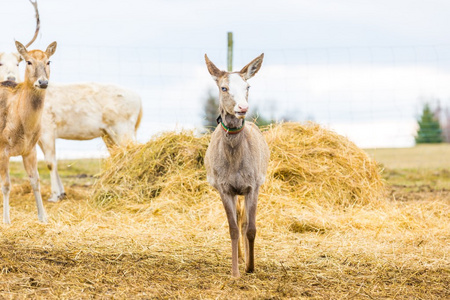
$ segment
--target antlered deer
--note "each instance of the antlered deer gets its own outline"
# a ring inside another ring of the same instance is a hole
[[[241,240],[245,246],[245,258],[246,266],[245,271],[249,273],[254,271],[254,243],[256,235],[256,218],[257,200],[260,186],[264,183],[269,159],[269,148],[262,134],[256,125],[245,121],[245,117],[248,110],[248,91],[249,87],[247,80],[254,76],[260,69],[263,59],[263,53],[248,64],[240,72],[227,72],[219,70],[205,55],[206,64],[210,74],[216,82],[219,89],[219,105],[220,115],[218,119],[219,124],[212,134],[210,143],[205,156],[205,165],[207,173],[207,180],[219,193],[227,215],[232,248],[232,273],[233,277],[239,277],[238,258],[242,258],[239,238],[241,230]],[[238,195],[245,196],[244,200],[238,199]]]
[[[49,59],[54,53],[56,49],[56,42],[51,43],[47,48],[45,52],[38,50],[27,51],[25,47],[20,43],[16,41],[16,47],[21,56],[26,62],[25,79],[23,83],[17,84],[11,81],[5,81],[0,84],[0,173],[2,185],[3,201],[3,222],[10,225],[9,201],[10,191],[9,164],[9,160],[11,156],[22,156],[25,169],[29,177],[31,186],[34,194],[37,206],[39,221],[47,223],[47,216],[41,199],[36,153],[36,144],[40,136],[42,111],[44,107],[45,93],[48,83],[50,71],[49,63]]]

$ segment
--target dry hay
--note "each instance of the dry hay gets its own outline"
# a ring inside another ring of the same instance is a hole
[[[51,219],[48,225],[38,224],[33,196],[26,187],[27,183],[12,185],[16,191],[11,204],[13,226],[0,226],[0,298],[77,299],[97,298],[228,299],[281,299],[285,298],[338,299],[449,299],[450,204],[445,195],[433,194],[431,198],[418,201],[377,201],[383,191],[383,183],[378,174],[379,168],[345,138],[312,124],[301,125],[288,123],[268,128],[265,134],[272,152],[270,169],[258,203],[256,254],[256,273],[245,274],[238,280],[230,279],[231,255],[227,221],[218,195],[206,182],[203,159],[209,136],[196,137],[190,132],[164,134],[143,145],[130,145],[127,151],[120,150],[106,161],[99,179],[93,186],[94,198],[88,198],[91,186],[77,183],[66,200],[58,203],[44,203]],[[322,192],[331,183],[339,184],[341,188]],[[50,194],[49,182],[43,182],[44,194]]]
[[[298,123],[284,123],[268,127],[264,132],[271,151],[271,156],[267,179],[262,191],[263,195],[287,197],[294,201],[318,203],[322,205],[340,205],[344,206],[370,203],[379,199],[382,195],[384,186],[378,165],[361,149],[344,137],[313,123],[302,125]],[[206,181],[206,173],[203,163],[204,155],[210,139],[209,135],[197,137],[191,132],[167,132],[142,145],[132,145],[123,149],[119,149],[104,163],[104,170],[94,188],[95,192],[93,199],[101,206],[111,207],[117,205],[147,202],[156,198],[182,200],[184,206],[211,197],[217,198],[217,194],[211,195],[212,189]]]
[[[176,199],[183,198],[185,203],[194,202],[201,198],[205,193],[209,193],[211,190],[206,182],[206,173],[203,166],[203,159],[209,140],[209,136],[195,137],[192,132],[175,133],[169,132],[154,138],[144,145],[132,144],[125,148],[118,149],[110,158],[105,161],[102,172],[94,187],[94,199],[100,206],[109,207],[126,204],[143,203],[155,198]]]

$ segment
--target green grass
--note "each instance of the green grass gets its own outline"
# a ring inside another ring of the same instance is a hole
[[[425,144],[409,148],[390,148],[370,149],[366,149],[366,151],[369,155],[389,169],[450,169],[450,144]]]
[[[101,169],[102,159],[74,159],[72,160],[64,160],[58,161],[58,172],[65,185],[80,184],[92,184],[94,179]],[[21,180],[27,178],[24,168],[21,161],[10,161],[10,172],[11,180]],[[38,161],[38,167],[41,183],[44,185],[50,184],[50,173],[44,161]]]
[[[409,148],[373,149],[366,149],[367,153],[384,167],[383,176],[391,186],[402,186],[408,190],[413,191],[417,191],[450,190],[450,144],[428,144]]]

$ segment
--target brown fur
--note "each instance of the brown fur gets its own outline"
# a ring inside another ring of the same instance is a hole
[[[17,86],[17,83],[13,81],[4,81],[0,83],[0,86],[5,87],[9,87],[13,88]]]
[[[8,172],[9,158],[12,156],[22,155],[25,168],[28,173],[38,208],[38,217],[41,222],[46,222],[47,218],[40,193],[39,180],[37,169],[36,148],[36,144],[40,136],[41,126],[41,118],[45,94],[45,89],[48,83],[49,71],[48,59],[54,52],[56,48],[56,43],[52,43],[45,52],[39,50],[27,51],[25,47],[17,41],[16,44],[17,49],[27,63],[24,82],[19,84],[3,83],[0,87],[0,172],[4,204],[4,213],[3,215],[4,223],[10,223],[9,212],[9,199],[10,181]]]
[[[265,179],[269,157],[269,148],[263,136],[257,126],[250,122],[246,122],[244,130],[237,134],[232,135],[228,133],[219,125],[212,134],[210,143],[205,156],[205,163],[208,179],[212,186],[217,189],[221,197],[227,216],[232,244],[232,273],[233,277],[239,277],[238,258],[243,258],[239,243],[240,230],[245,249],[246,272],[254,272],[254,244],[256,233],[256,224],[255,226],[257,201],[259,190]],[[235,116],[233,108],[235,105],[233,97],[222,90],[223,85],[227,83],[227,77],[230,73],[221,71],[205,56],[209,72],[216,81],[220,91],[220,112],[222,120],[227,127],[235,128],[242,126],[243,118]],[[263,56],[261,55],[241,70],[240,74],[243,80],[251,78],[260,68]],[[238,195],[244,195],[245,199],[238,202]]]
[[[143,113],[142,106],[141,106],[137,120],[135,126],[135,131],[137,131],[140,125],[142,118]]]

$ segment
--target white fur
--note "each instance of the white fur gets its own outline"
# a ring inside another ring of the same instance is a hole
[[[59,138],[71,140],[88,140],[102,136],[107,146],[122,145],[135,140],[135,130],[142,108],[140,96],[132,91],[113,85],[94,83],[68,84],[60,84],[50,83],[47,89],[45,104],[42,120],[42,131],[39,144],[45,156],[45,160],[50,170],[52,191],[50,201],[55,202],[65,194],[63,185],[57,171],[57,162],[55,156],[55,139]]]
[[[235,107],[234,108],[235,112],[241,112],[242,109],[248,109],[248,103],[247,99],[248,93],[247,87],[248,89],[248,84],[240,75],[235,73],[231,73],[228,78],[229,82],[229,93],[233,98],[236,103]]]
[[[20,80],[19,67],[20,57],[18,53],[0,53],[0,81],[12,80],[13,81],[19,82]]]

